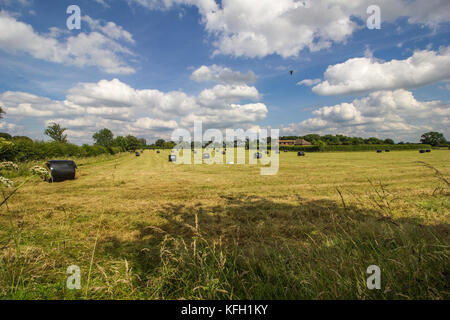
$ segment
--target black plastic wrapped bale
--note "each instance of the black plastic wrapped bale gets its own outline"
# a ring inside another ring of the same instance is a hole
[[[261,159],[262,157],[262,153],[257,152],[257,153],[254,154],[254,158],[257,159]]]
[[[419,150],[420,153],[425,153],[427,151],[420,149],[422,150]]]
[[[210,158],[210,154],[208,153],[204,153],[203,156],[204,159],[209,159]]]
[[[388,149],[386,149],[385,152],[390,152],[390,150]]]
[[[159,154],[161,152],[159,150],[155,151]]]
[[[138,158],[140,155],[140,153],[139,152],[135,152],[135,154]]]
[[[71,180],[75,179],[76,171],[77,166],[76,165],[74,161],[70,160],[49,160],[46,164],[50,172],[52,179],[52,181],[58,181]]]
[[[176,162],[176,155],[169,155],[169,162]]]
[[[225,155],[227,153],[224,151],[222,151],[222,155]]]
[[[382,150],[378,150],[375,152],[379,153],[382,153]]]
[[[426,149],[427,154],[428,153],[432,151],[430,149]]]
[[[302,151],[300,151],[296,154],[299,156],[305,156],[305,153]]]

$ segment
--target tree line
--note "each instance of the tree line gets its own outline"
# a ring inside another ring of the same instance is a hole
[[[292,140],[303,139],[308,141],[314,145],[320,146],[324,145],[377,145],[412,144],[409,142],[402,142],[395,143],[393,139],[389,138],[385,139],[380,139],[375,137],[371,137],[366,139],[359,137],[351,137],[343,135],[334,135],[328,134],[323,136],[316,134],[309,134],[304,136],[286,136],[280,137],[280,140]],[[447,146],[448,142],[442,133],[436,132],[428,132],[421,135],[420,143],[429,145],[434,146]]]

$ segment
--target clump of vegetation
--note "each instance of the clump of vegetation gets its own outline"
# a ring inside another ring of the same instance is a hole
[[[1,184],[6,187],[9,188],[13,187],[14,186],[14,182],[13,181],[2,176],[0,176],[0,184]]]
[[[0,162],[0,170],[4,169],[7,170],[13,170],[18,171],[19,169],[19,167],[17,165],[10,161]]]
[[[35,175],[36,175],[43,179],[45,181],[49,181],[51,178],[50,174],[47,169],[44,168],[40,166],[33,166],[30,170],[34,176]]]

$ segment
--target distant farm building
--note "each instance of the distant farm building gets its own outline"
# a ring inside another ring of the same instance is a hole
[[[279,140],[279,145],[282,146],[291,146],[298,145],[303,146],[308,145],[312,145],[309,141],[302,139],[298,139],[296,140]]]

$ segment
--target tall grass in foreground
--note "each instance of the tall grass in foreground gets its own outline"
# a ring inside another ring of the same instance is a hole
[[[156,273],[149,275],[145,288],[152,298],[165,299],[342,299],[415,299],[419,298],[434,299],[449,299],[449,246],[441,240],[432,232],[410,224],[397,225],[377,219],[369,219],[363,222],[355,221],[341,213],[339,218],[334,216],[333,223],[328,227],[335,231],[332,235],[326,232],[318,232],[305,236],[310,239],[302,246],[295,246],[288,243],[274,243],[270,246],[262,244],[248,248],[238,243],[224,245],[220,239],[209,241],[199,234],[193,237],[190,241],[166,235],[160,250],[161,264]],[[370,264],[378,264],[382,271],[382,290],[368,290],[366,286],[367,275],[365,271]]]

